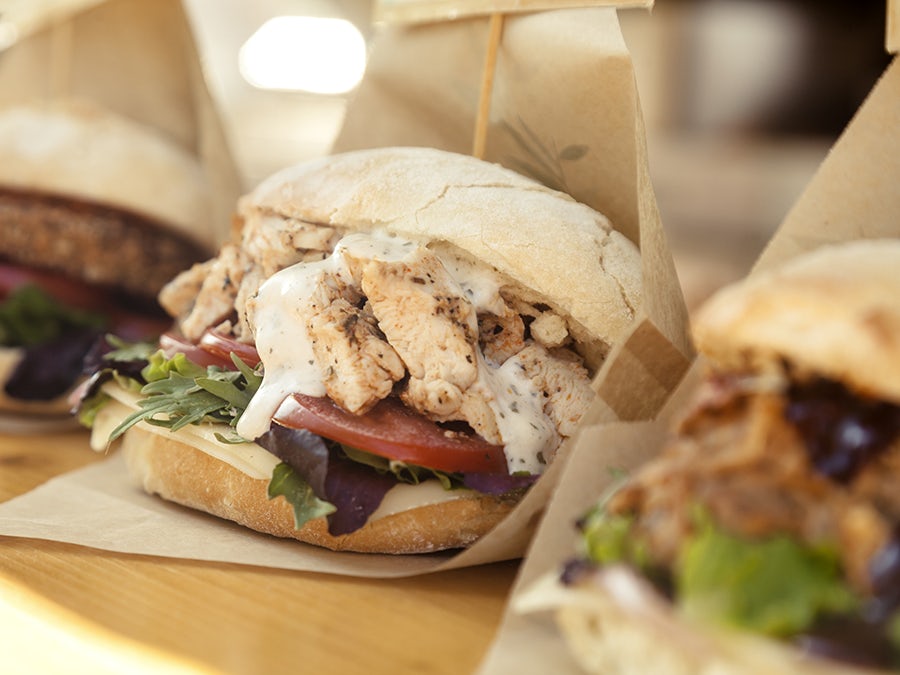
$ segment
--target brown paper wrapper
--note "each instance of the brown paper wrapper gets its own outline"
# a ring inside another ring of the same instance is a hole
[[[510,602],[494,642],[478,672],[484,674],[515,672],[524,675],[551,672],[563,674],[582,672],[571,657],[550,613],[521,614],[514,610],[515,603],[541,576],[554,573],[575,550],[577,539],[574,523],[611,483],[610,469],[629,469],[654,456],[663,444],[672,419],[678,416],[703,375],[704,359],[697,359],[654,422],[627,424],[602,424],[581,431],[546,513],[532,542],[513,589]],[[823,245],[862,238],[900,237],[900,192],[895,188],[900,178],[900,65],[894,60],[835,145],[762,254],[751,274],[780,264],[797,255]]]
[[[687,314],[650,184],[642,118],[631,60],[613,9],[585,9],[508,17],[500,46],[493,111],[487,146],[487,159],[536,175],[602,211],[642,249],[644,304],[630,331],[613,347],[594,383],[600,395],[585,422],[648,419],[657,413],[690,363]],[[109,465],[90,469],[36,492],[0,506],[0,533],[49,538],[122,551],[375,577],[417,574],[516,558],[524,553],[555,487],[571,446],[569,442],[520,504],[498,527],[465,551],[434,556],[380,556],[337,553],[261,536],[215,519],[184,511],[112,484],[122,470],[114,457]],[[350,106],[335,151],[377,146],[426,145],[467,153],[476,112],[487,19],[469,20],[408,28],[388,28],[375,43],[366,80]],[[59,505],[62,493],[76,503],[81,522],[73,522]],[[115,491],[115,511],[123,526],[112,531],[109,504],[103,503]],[[137,521],[146,525],[140,532],[128,525]]]
[[[25,12],[21,18],[26,36],[4,52],[0,64],[0,107],[37,102],[84,100],[153,129],[197,156],[210,184],[209,220],[198,225],[197,239],[214,249],[227,237],[236,201],[242,189],[217,110],[204,80],[198,51],[186,13],[179,0],[83,0],[42,4],[45,13]]]
[[[650,181],[645,134],[632,61],[621,33],[615,8],[592,8],[506,17],[498,56],[484,158],[530,176],[589,205],[608,216],[615,227],[642,248],[644,307],[630,334],[616,346],[595,382],[605,405],[591,412],[592,419],[644,419],[654,413],[677,383],[691,356],[686,310]],[[365,79],[349,107],[343,127],[333,147],[336,152],[371,147],[414,145],[470,154],[473,144],[489,19],[473,19],[411,27],[389,27],[376,39]],[[637,387],[628,379],[633,373],[641,379]]]
[[[416,0],[377,0],[375,6],[375,20],[396,23],[417,23],[452,20],[474,16],[483,16],[496,13],[506,14],[511,13],[534,12],[579,7],[613,6],[618,7],[651,7],[654,0]]]
[[[886,48],[889,53],[896,54],[900,51],[900,1],[896,0],[888,0],[887,6],[886,25]]]

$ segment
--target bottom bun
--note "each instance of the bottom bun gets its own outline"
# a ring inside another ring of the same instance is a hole
[[[608,675],[642,675],[646,673],[666,673],[670,675],[791,675],[856,675],[879,672],[811,656],[787,644],[746,632],[716,628],[688,620],[648,584],[626,568],[612,567],[596,573],[573,589],[562,594],[567,600],[556,603],[556,621],[574,657],[587,672]]]
[[[254,478],[191,446],[160,434],[133,427],[123,435],[122,450],[131,474],[148,492],[174,502],[230,520],[257,531],[280,537],[289,538],[338,551],[398,554],[423,553],[468,546],[484,535],[500,522],[514,506],[515,501],[484,495],[468,495],[452,500],[413,508],[370,521],[360,529],[348,534],[336,536],[328,534],[325,517],[310,521],[298,530],[294,526],[293,509],[284,498],[269,499],[267,495],[268,480]]]

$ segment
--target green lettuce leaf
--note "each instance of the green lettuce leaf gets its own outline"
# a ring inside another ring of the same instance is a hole
[[[687,615],[747,629],[774,636],[792,635],[812,626],[818,615],[847,612],[855,608],[857,600],[843,579],[837,552],[832,548],[805,545],[786,535],[781,535],[759,540],[745,540],[720,531],[708,523],[700,523],[696,534],[683,546],[675,574],[678,600]]]
[[[581,531],[581,554],[595,564],[604,565],[621,562],[644,568],[647,563],[646,547],[640,539],[632,535],[633,516],[629,514],[612,514],[608,512],[607,505],[610,499],[627,479],[628,472],[618,467],[607,467],[611,482],[593,507],[586,512],[579,521],[579,527]]]
[[[106,318],[101,314],[64,306],[37,286],[26,284],[15,289],[0,305],[0,345],[14,347],[29,347],[48,343],[64,336],[69,330],[77,328],[102,328],[106,323]]]
[[[583,554],[592,562],[599,565],[606,565],[620,562],[624,562],[644,569],[647,559],[645,548],[639,538],[632,536],[633,516],[610,514],[601,508],[591,512],[582,522],[582,540]]]
[[[896,611],[890,618],[887,624],[887,635],[890,642],[896,650],[900,650],[900,611]]]
[[[287,464],[282,462],[275,467],[267,492],[269,498],[273,499],[279,496],[283,496],[293,508],[295,529],[299,529],[307,522],[316,518],[327,516],[336,510],[335,506],[328,502],[317,497],[308,483],[301,477],[299,473]]]
[[[453,474],[395,460],[391,460],[344,444],[340,444],[342,452],[351,460],[371,467],[383,474],[390,473],[400,482],[418,486],[422,481],[432,478],[437,479],[446,491],[463,486],[460,478]]]

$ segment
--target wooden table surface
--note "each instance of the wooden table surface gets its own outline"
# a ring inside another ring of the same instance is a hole
[[[113,553],[47,541],[0,536],[0,670],[4,672],[105,672],[314,673],[466,673],[475,670],[492,640],[518,566],[509,562],[397,580],[374,580]],[[86,433],[78,431],[35,436],[0,436],[0,501],[8,500],[61,473],[100,459],[88,448]]]

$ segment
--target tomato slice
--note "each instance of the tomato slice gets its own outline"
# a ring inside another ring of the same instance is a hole
[[[200,341],[200,347],[207,352],[226,360],[233,367],[230,357],[231,352],[235,354],[245,363],[252,367],[254,367],[260,363],[260,357],[254,345],[241,342],[221,335],[212,331],[207,331],[202,337]]]
[[[190,361],[204,367],[212,365],[227,369],[234,369],[234,365],[228,356],[222,356],[203,349],[200,345],[191,342],[173,332],[166,332],[159,337],[159,346],[169,359],[179,353],[183,353]]]
[[[363,416],[349,413],[327,398],[294,394],[286,399],[274,416],[274,421],[286,427],[304,429],[330,439],[382,457],[447,472],[508,473],[506,458],[502,446],[490,444],[472,432],[450,431],[408,408],[396,398],[386,398]],[[170,356],[182,351],[191,361],[203,366],[212,365],[233,369],[230,354],[234,353],[247,364],[255,366],[261,361],[254,347],[208,330],[197,345],[173,333],[165,333],[160,339],[160,347]]]
[[[87,310],[97,310],[108,304],[102,292],[76,279],[67,278],[62,275],[23,266],[0,263],[0,298],[5,298],[20,286],[29,285],[36,285],[46,293],[66,305]]]
[[[295,394],[286,398],[274,416],[274,421],[286,427],[304,429],[333,440],[379,456],[446,472],[509,473],[502,446],[490,444],[473,433],[450,431],[408,408],[396,398],[384,399],[365,415],[354,415],[345,411],[327,398]]]
[[[169,358],[180,352],[184,354],[188,359],[201,366],[218,366],[225,369],[236,369],[229,355],[233,352],[246,363],[253,368],[261,361],[254,346],[225,337],[209,330],[202,337],[199,343],[193,343],[173,332],[166,332],[160,336],[159,346]]]

